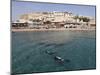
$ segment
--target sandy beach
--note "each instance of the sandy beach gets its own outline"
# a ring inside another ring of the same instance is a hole
[[[59,28],[57,29],[53,28],[51,29],[12,29],[10,30],[14,32],[27,31],[66,31],[64,30],[69,31],[83,31],[92,30],[96,30],[94,28],[90,29],[84,29],[76,28],[78,29],[74,28],[68,29],[63,28]]]

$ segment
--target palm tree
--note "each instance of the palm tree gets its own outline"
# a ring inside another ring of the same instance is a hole
[[[83,17],[83,22],[89,22],[91,20],[89,18],[85,17]]]
[[[79,18],[79,15],[75,15],[77,16],[74,16],[74,18],[76,21],[76,23]]]
[[[90,19],[87,17],[83,17],[83,16],[79,18],[82,20],[84,20],[82,21],[87,23],[85,24],[89,27],[90,27],[89,24]]]
[[[81,20],[83,20],[83,22],[87,22],[87,25],[90,20],[88,17],[81,17]]]
[[[82,20],[83,22],[83,16],[80,16],[79,19],[80,22]]]
[[[83,22],[86,22],[88,27],[90,28],[90,27],[89,23],[90,19],[86,17],[84,17],[83,20]]]

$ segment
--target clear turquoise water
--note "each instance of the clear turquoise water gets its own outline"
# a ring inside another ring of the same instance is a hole
[[[96,44],[95,31],[45,31],[37,32],[18,32],[12,33],[12,72],[15,73],[29,73],[46,72],[63,71],[77,70],[94,69],[96,68]],[[70,62],[66,62],[62,64],[61,64],[54,60],[53,56],[45,53],[46,50],[55,51],[56,53],[54,54],[63,58],[63,59],[67,59],[71,61]]]

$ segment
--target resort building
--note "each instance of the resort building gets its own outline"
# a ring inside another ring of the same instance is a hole
[[[95,20],[94,18],[83,16],[78,16],[78,17],[75,15],[71,13],[67,12],[32,12],[34,13],[23,14],[20,16],[18,21],[20,21],[17,23],[21,23],[26,24],[27,22],[28,28],[34,28],[38,27],[43,28],[88,28],[89,27],[90,29],[91,26],[95,28],[96,25]],[[20,25],[18,24],[16,24],[15,22],[16,25]],[[13,24],[14,26],[14,22]],[[22,26],[24,26],[23,24]]]

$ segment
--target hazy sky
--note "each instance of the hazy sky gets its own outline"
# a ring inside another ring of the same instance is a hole
[[[59,11],[63,12],[64,11],[71,12],[75,14],[86,16],[90,16],[95,17],[95,6],[82,5],[78,5],[66,4],[60,4],[46,3],[31,2],[22,1],[24,2],[20,1],[12,1],[12,19],[13,21],[18,19],[18,18],[21,14],[34,12],[35,10],[35,12],[38,11],[51,11],[49,12],[55,11]]]

